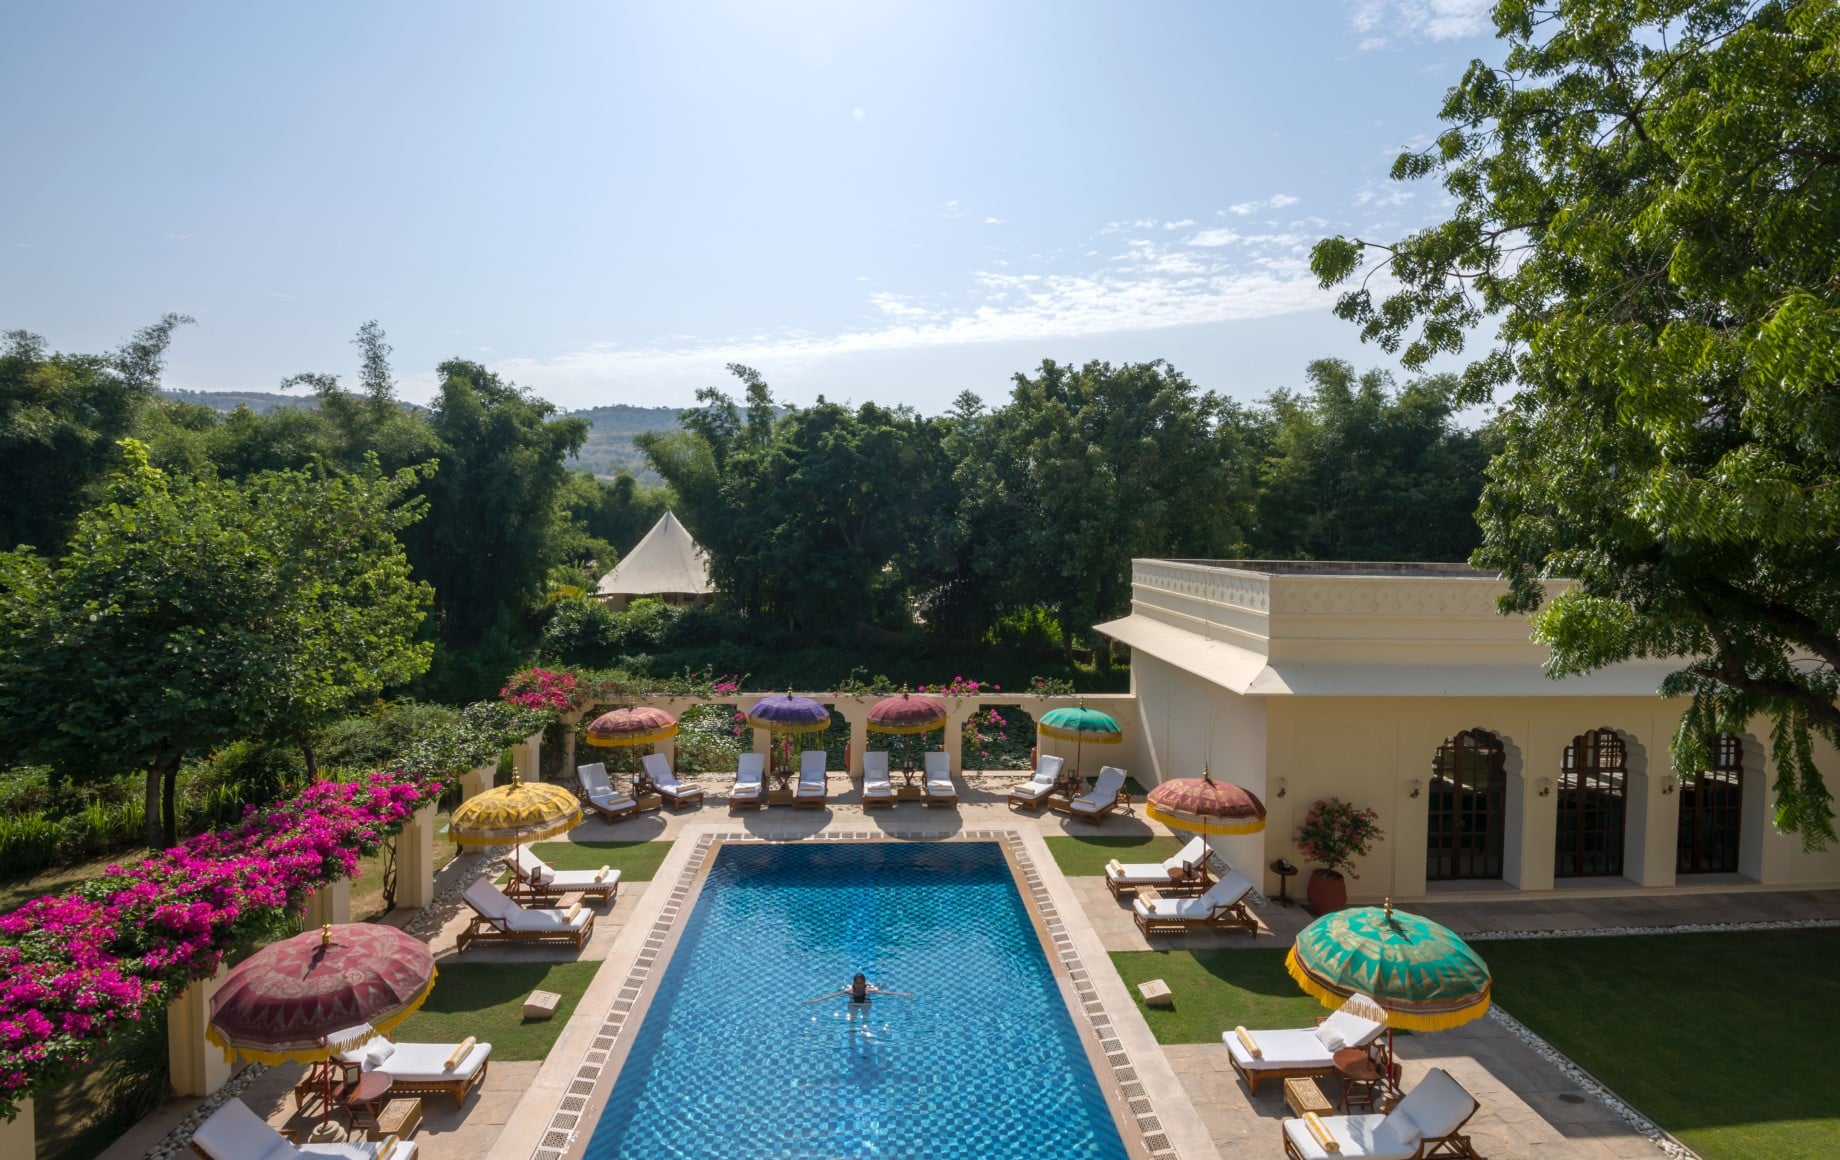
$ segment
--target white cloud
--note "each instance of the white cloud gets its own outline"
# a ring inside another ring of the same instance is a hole
[[[1290,194],[1278,193],[1266,199],[1243,202],[1232,205],[1219,213],[1223,215],[1229,213],[1240,216],[1248,216],[1263,210],[1284,208],[1298,203],[1301,199]]]
[[[1089,250],[1081,268],[1011,270],[1002,261],[973,273],[960,293],[922,298],[883,290],[868,293],[861,325],[828,333],[794,330],[633,346],[600,341],[545,358],[509,358],[492,368],[552,399],[604,398],[609,391],[641,387],[650,395],[674,394],[721,379],[723,364],[736,361],[779,371],[859,354],[1024,341],[1041,341],[1265,318],[1321,308],[1331,300],[1308,270],[1299,235],[1275,234],[1196,239],[1233,232],[1202,230],[1189,239],[1188,245],[1222,246],[1238,240],[1242,246],[1228,255],[1135,239],[1108,260]]]
[[[1285,194],[1276,194],[1266,201],[1269,208],[1282,208],[1297,204],[1300,199],[1296,196]]]
[[[1363,52],[1385,48],[1392,38],[1401,37],[1439,41],[1489,35],[1494,27],[1489,14],[1495,0],[1357,0],[1349,14],[1352,31],[1364,35],[1358,47]]]
[[[1195,225],[1193,219],[1185,219],[1177,221],[1167,221],[1162,224],[1162,229],[1168,231]]]
[[[989,225],[1003,224],[1004,219],[1002,219],[992,216],[985,218],[984,224]]]
[[[1223,227],[1201,230],[1187,239],[1186,244],[1194,246],[1209,247],[1225,246],[1240,240],[1240,235],[1234,230]]]

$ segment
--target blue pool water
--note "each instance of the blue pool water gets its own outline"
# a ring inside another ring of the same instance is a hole
[[[589,1160],[734,1157],[1112,1158],[1127,1155],[1003,855],[995,842],[736,845],[721,848],[585,1152]],[[844,986],[859,969],[878,986],[913,995],[878,997],[853,1020],[846,998],[805,1001]]]

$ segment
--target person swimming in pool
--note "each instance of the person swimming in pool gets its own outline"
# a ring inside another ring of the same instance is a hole
[[[912,997],[911,994],[882,988],[868,982],[864,974],[858,971],[853,976],[849,984],[837,991],[806,1001],[810,1004],[845,995],[849,996],[851,1010],[866,1009],[873,995],[888,995],[900,997]]]

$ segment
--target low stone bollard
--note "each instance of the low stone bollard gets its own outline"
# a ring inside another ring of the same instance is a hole
[[[1158,1008],[1173,1008],[1173,995],[1168,985],[1161,978],[1142,982],[1138,988],[1146,1006]]]
[[[522,1011],[524,1021],[545,1021],[552,1018],[561,1000],[561,994],[537,989],[527,998]]]

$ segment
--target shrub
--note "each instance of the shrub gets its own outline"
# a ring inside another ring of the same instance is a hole
[[[734,769],[744,746],[742,725],[737,724],[735,707],[727,705],[705,705],[690,709],[680,718],[677,739],[677,769],[685,771],[721,771]]]
[[[616,644],[621,639],[622,627],[617,615],[597,601],[589,598],[560,601],[542,632],[535,655],[549,663],[567,665],[607,665],[616,654]]]
[[[1354,859],[1369,854],[1373,845],[1384,838],[1376,813],[1372,808],[1357,807],[1336,797],[1316,800],[1296,833],[1296,844],[1305,858],[1329,870],[1359,878],[1351,872]]]

